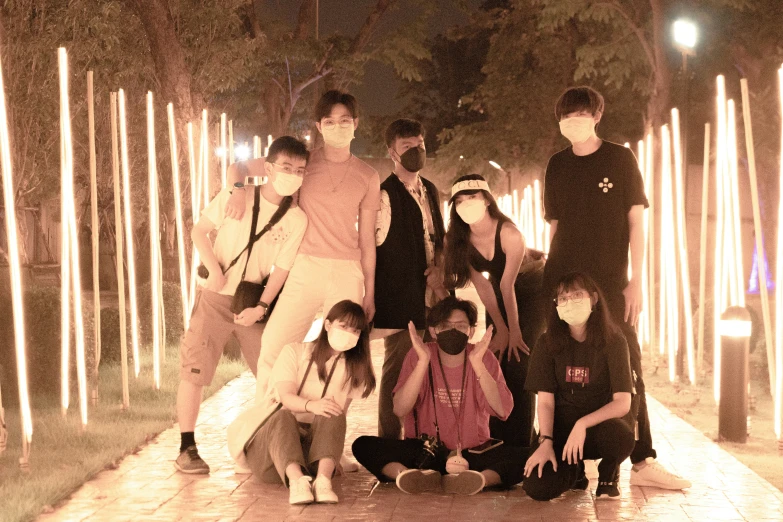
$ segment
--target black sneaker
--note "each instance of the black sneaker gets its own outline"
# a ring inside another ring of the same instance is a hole
[[[585,491],[589,486],[589,480],[585,473],[584,462],[579,462],[579,471],[577,480],[573,484],[570,489],[573,490],[578,490]]]
[[[192,445],[180,453],[174,464],[177,469],[181,472],[191,474],[206,474],[210,473],[210,466],[201,458],[195,445]]]
[[[617,481],[608,482],[600,481],[596,490],[596,500],[600,500],[604,499],[611,500],[620,500],[620,494]]]

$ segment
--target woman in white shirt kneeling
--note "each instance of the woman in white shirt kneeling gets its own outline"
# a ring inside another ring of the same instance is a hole
[[[267,400],[282,403],[282,408],[272,414],[245,447],[246,459],[252,472],[263,482],[289,484],[289,504],[338,503],[338,498],[331,487],[331,478],[342,454],[346,433],[346,413],[352,399],[366,397],[372,393],[376,383],[370,357],[368,324],[361,305],[348,300],[343,300],[334,305],[327,315],[320,336],[313,343],[292,343],[284,348],[274,365],[269,383]]]

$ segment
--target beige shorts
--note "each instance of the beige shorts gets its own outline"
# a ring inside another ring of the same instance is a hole
[[[180,357],[181,363],[180,378],[197,385],[205,386],[210,384],[214,376],[216,368],[225,347],[231,336],[235,337],[239,344],[244,357],[255,376],[261,344],[261,338],[265,324],[259,323],[249,326],[234,325],[231,309],[232,296],[223,295],[202,288],[198,290],[194,308],[188,329],[182,337],[180,347]]]

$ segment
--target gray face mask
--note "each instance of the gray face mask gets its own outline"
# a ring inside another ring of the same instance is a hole
[[[418,172],[423,169],[426,163],[426,150],[422,147],[415,147],[409,149],[399,156],[402,167],[409,172]]]

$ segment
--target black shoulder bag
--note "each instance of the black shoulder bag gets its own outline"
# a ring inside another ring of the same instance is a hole
[[[254,244],[257,241],[282,219],[291,206],[292,200],[290,196],[285,196],[265,227],[259,232],[255,234],[260,208],[260,186],[254,186],[254,202],[250,234],[247,246],[234,258],[226,268],[222,270],[223,274],[227,273],[239,260],[243,254],[247,251],[246,263],[239,283],[232,300],[231,311],[237,315],[247,308],[252,308],[257,306],[268,282],[269,275],[260,283],[255,283],[244,280],[247,268]],[[198,267],[198,276],[206,279],[209,275],[208,269],[203,264]],[[267,309],[262,322],[269,317],[276,302],[277,296]]]

